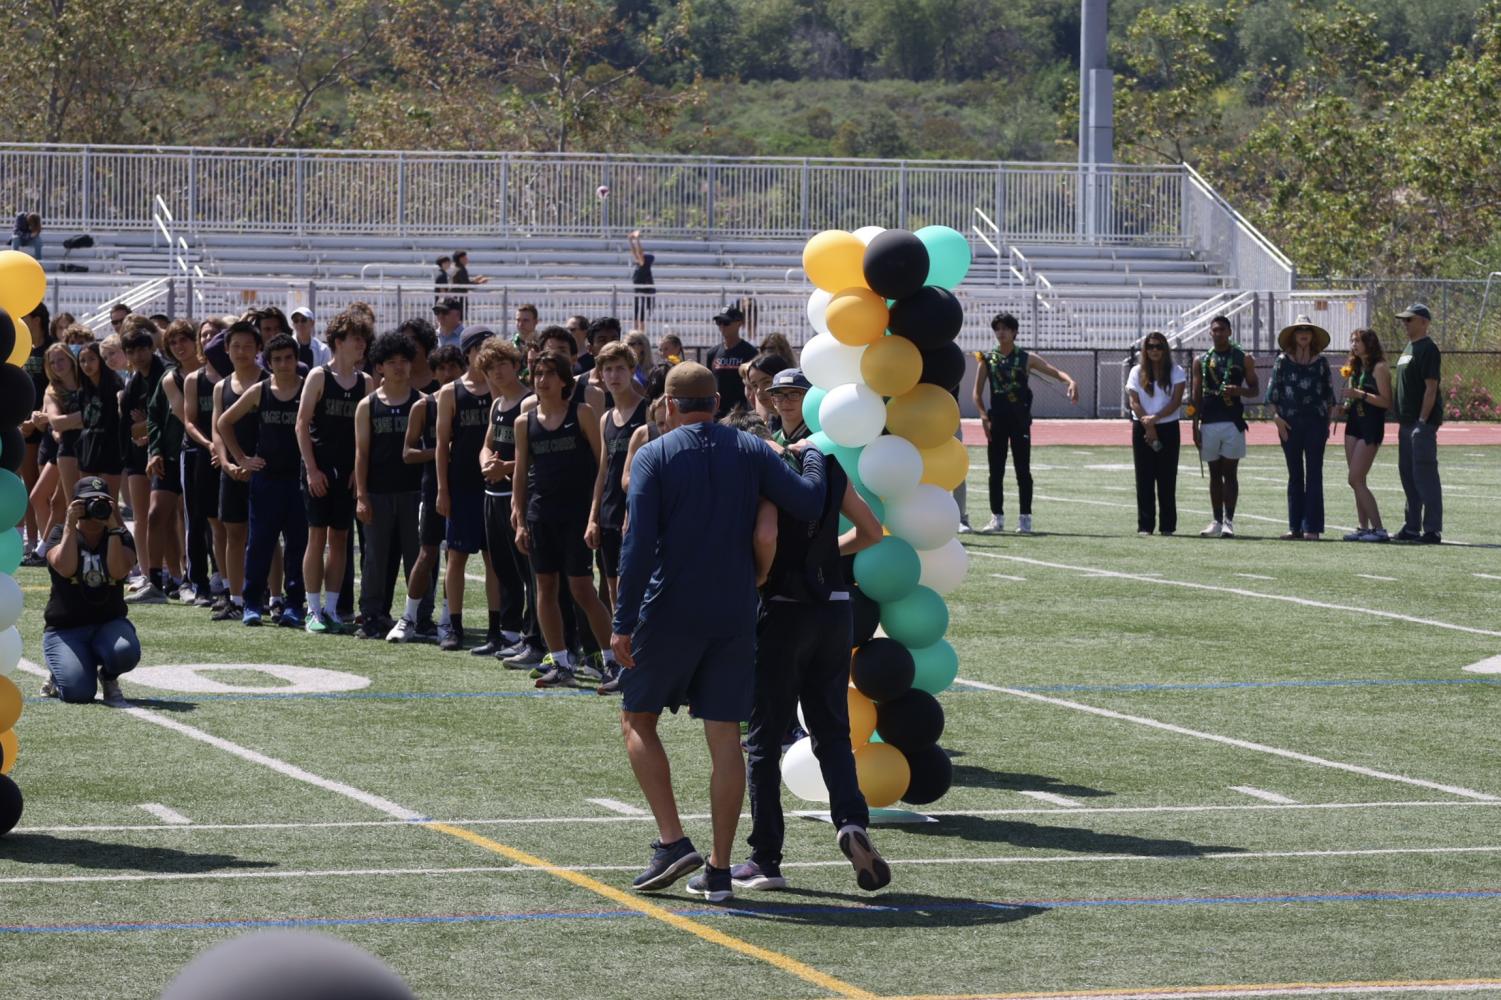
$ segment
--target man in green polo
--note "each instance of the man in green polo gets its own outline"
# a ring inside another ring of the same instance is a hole
[[[1393,537],[1399,541],[1439,544],[1442,539],[1442,490],[1439,476],[1436,432],[1443,419],[1443,401],[1440,393],[1441,351],[1428,335],[1432,315],[1427,305],[1416,303],[1396,315],[1404,324],[1408,340],[1396,365],[1394,409],[1399,423],[1399,474],[1406,498],[1404,527]]]

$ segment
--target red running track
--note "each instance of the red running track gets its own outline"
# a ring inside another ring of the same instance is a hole
[[[1096,420],[1036,420],[1032,426],[1032,445],[1037,446],[1128,446],[1130,442],[1129,421],[1124,419]],[[1501,423],[1475,422],[1442,424],[1437,435],[1440,446],[1466,445],[1471,446],[1488,446],[1501,445]],[[1269,422],[1254,422],[1249,424],[1249,445],[1276,445],[1279,441],[1275,425]],[[986,443],[979,419],[964,419],[963,423],[963,440],[966,445],[982,445]],[[1385,443],[1395,446],[1397,429],[1396,424],[1388,424]],[[1189,444],[1186,428],[1183,443]],[[1336,427],[1336,434],[1342,434],[1342,428]]]

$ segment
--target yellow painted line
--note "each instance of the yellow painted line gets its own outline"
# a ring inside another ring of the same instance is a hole
[[[767,963],[835,995],[856,1000],[877,1000],[876,995],[831,976],[781,953],[764,948],[724,933],[705,924],[677,914],[642,897],[616,888],[582,873],[557,866],[541,858],[498,842],[461,827],[432,821],[423,825],[483,848],[517,863],[541,870],[632,910],[735,952]]]
[[[1073,991],[963,994],[928,994],[904,996],[883,996],[877,1000],[1097,1000],[1139,998],[1195,997],[1199,998],[1315,994],[1345,991],[1372,992],[1444,992],[1501,988],[1501,979],[1442,979],[1438,980],[1397,980],[1225,984],[1217,985],[1156,987]]]

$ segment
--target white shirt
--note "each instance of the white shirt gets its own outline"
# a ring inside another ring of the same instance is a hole
[[[1136,392],[1143,411],[1150,415],[1159,412],[1171,402],[1172,391],[1163,391],[1154,381],[1148,388],[1141,385],[1141,365],[1137,364],[1130,369],[1127,377],[1126,388]],[[1180,366],[1174,363],[1171,372],[1171,385],[1175,387],[1187,381],[1186,371]],[[1161,424],[1180,420],[1182,405],[1168,413],[1162,413],[1157,419],[1156,423]]]
[[[332,351],[320,337],[314,334],[307,345],[310,349],[313,357],[313,368],[328,363],[332,357]],[[303,346],[299,340],[299,347]]]

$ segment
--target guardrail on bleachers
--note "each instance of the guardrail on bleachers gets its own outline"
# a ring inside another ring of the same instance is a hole
[[[0,143],[0,203],[42,212],[50,228],[148,229],[152,198],[161,192],[179,222],[196,231],[264,231],[294,234],[377,233],[440,235],[467,233],[620,234],[638,227],[656,234],[786,235],[871,224],[912,228],[941,223],[967,232],[974,207],[984,208],[1007,240],[1035,242],[1084,240],[1182,243],[1197,233],[1189,224],[1188,169],[1182,165],[1142,166],[1119,164],[1084,172],[1076,164],[600,154],[241,149]],[[1092,222],[1084,216],[1085,193],[1092,193],[1097,205]]]
[[[1184,173],[1182,218],[1191,243],[1203,253],[1221,263],[1232,288],[1254,291],[1290,291],[1295,287],[1296,272],[1292,262],[1238,212],[1191,166],[1183,164]]]

